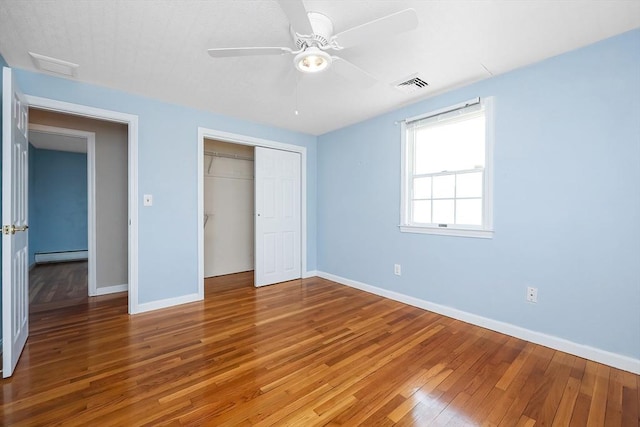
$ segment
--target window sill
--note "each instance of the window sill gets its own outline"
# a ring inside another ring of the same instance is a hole
[[[464,237],[477,238],[492,239],[494,234],[493,230],[476,230],[466,229],[444,228],[427,227],[406,225],[400,225],[399,227],[401,232],[411,233],[428,234],[449,236]]]

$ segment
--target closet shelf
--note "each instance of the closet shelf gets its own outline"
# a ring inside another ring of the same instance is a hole
[[[210,172],[214,157],[226,158],[249,161],[253,162],[254,160],[252,157],[233,154],[211,151],[204,151],[204,155],[212,158],[209,162],[209,165],[207,169],[207,174],[210,174]]]

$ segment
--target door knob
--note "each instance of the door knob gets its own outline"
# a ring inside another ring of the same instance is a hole
[[[20,226],[10,225],[12,226],[6,225],[2,227],[2,230],[3,234],[9,235],[10,234],[14,234],[18,231],[25,231],[29,228],[28,225]]]

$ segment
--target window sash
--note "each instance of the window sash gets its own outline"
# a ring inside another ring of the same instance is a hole
[[[442,113],[435,112],[413,117],[401,122],[402,130],[402,156],[401,231],[409,232],[491,238],[493,234],[492,212],[493,197],[492,193],[493,177],[492,167],[493,147],[493,98],[484,98],[481,103],[478,97],[477,101],[473,100],[440,110]],[[485,162],[484,167],[428,173],[414,174],[415,158],[415,140],[416,130],[424,126],[446,124],[469,119],[475,113],[483,114],[485,118],[485,143],[484,152]],[[458,197],[456,184],[453,197],[435,197],[432,187],[428,197],[416,197],[414,189],[414,183],[417,178],[431,178],[431,186],[433,186],[433,177],[452,175],[459,176],[467,173],[482,173],[481,196],[475,197],[470,196]],[[426,201],[431,203],[431,210],[433,210],[433,202],[440,200],[453,200],[455,207],[453,221],[445,224],[434,222],[418,222],[414,220],[414,202]],[[480,200],[481,208],[481,219],[479,225],[469,224],[458,224],[457,202],[464,200]]]
[[[483,204],[485,193],[485,177],[484,168],[475,168],[473,169],[454,171],[447,171],[438,173],[424,174],[415,174],[410,177],[409,182],[410,205],[409,210],[409,225],[420,226],[428,226],[447,227],[452,226],[456,227],[461,226],[465,227],[482,229],[484,222],[484,209],[481,209],[481,219],[480,224],[457,223],[458,213],[458,200],[480,200]],[[430,218],[433,219],[433,201],[438,201],[440,200],[452,200],[454,203],[453,213],[454,221],[445,223],[433,222],[420,222],[415,220],[415,215],[413,207],[415,201],[431,201],[430,211]],[[460,175],[470,174],[480,173],[482,178],[481,183],[481,192],[480,196],[458,196],[458,183],[457,177]],[[438,177],[441,176],[454,176],[453,197],[435,197],[433,189],[433,177]],[[416,178],[431,178],[431,186],[430,197],[416,197],[414,185]]]
[[[479,109],[477,104],[475,106],[454,110],[455,116],[448,116],[453,113],[446,113],[447,118],[441,120],[439,116],[431,117],[406,124],[406,139],[410,148],[410,163],[408,166],[413,175],[418,167],[418,144],[427,140],[418,140],[418,136],[421,130],[425,130],[431,128],[436,128],[460,124],[483,117],[485,122],[484,163],[481,167],[485,167],[487,161],[486,157],[487,153],[486,140],[486,122],[487,118],[484,109]],[[447,170],[435,170],[423,173],[426,174],[444,172],[453,172],[464,169],[453,169]],[[479,167],[477,162],[473,166]],[[471,164],[466,165],[471,167]]]

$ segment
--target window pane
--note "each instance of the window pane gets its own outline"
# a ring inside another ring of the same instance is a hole
[[[441,176],[433,176],[433,198],[453,198],[455,195],[455,175],[445,175]]]
[[[485,159],[485,120],[483,112],[465,119],[431,124],[417,128],[415,132],[415,148],[414,173],[420,174],[472,169],[476,167],[484,167]]]
[[[459,174],[458,173],[456,181],[456,197],[482,197],[483,193],[482,180],[482,172],[473,173]]]
[[[431,177],[422,177],[414,179],[413,194],[413,199],[427,199],[431,198]]]
[[[454,200],[433,200],[433,223],[442,224],[454,224]]]
[[[467,199],[465,200],[457,200],[456,211],[456,224],[471,225],[482,225],[482,199]]]
[[[413,223],[431,223],[431,201],[422,200],[418,201],[413,201]]]

